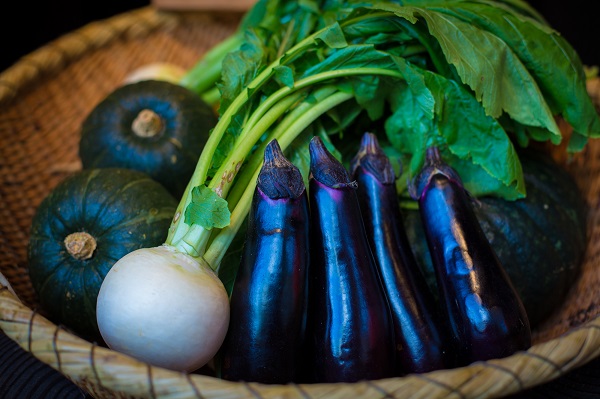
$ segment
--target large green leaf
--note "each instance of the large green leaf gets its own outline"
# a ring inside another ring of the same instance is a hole
[[[398,67],[408,79],[406,87],[392,100],[394,112],[387,122],[386,129],[391,142],[399,151],[411,155],[410,171],[413,177],[419,171],[423,161],[426,148],[433,145],[445,147],[461,162],[450,160],[450,164],[460,170],[467,187],[474,195],[495,194],[508,199],[515,199],[525,196],[525,189],[520,162],[510,139],[498,121],[485,113],[482,106],[471,93],[458,83],[433,72],[412,67],[401,59],[397,59]],[[430,115],[432,106],[434,111],[433,117]]]
[[[441,7],[436,10],[459,18],[465,22],[491,33],[505,42],[519,58],[538,83],[546,101],[555,115],[562,114],[578,134],[588,137],[600,137],[600,120],[586,89],[584,70],[578,55],[570,44],[558,33],[536,20],[513,12],[490,1],[496,7],[491,7],[486,3],[466,2],[458,7]],[[572,150],[580,150],[573,141]],[[555,138],[549,137],[552,141],[557,142]]]
[[[395,6],[387,8],[398,16],[414,22],[416,18],[422,18],[427,24],[429,32],[436,38],[448,62],[454,66],[462,81],[474,91],[477,99],[483,103],[486,113],[497,119],[505,112],[522,124],[537,127],[544,127],[554,134],[560,135],[560,131],[537,83],[523,64],[507,44],[495,35],[476,26],[451,15],[424,8]],[[454,2],[451,4],[461,4],[461,2]]]
[[[220,105],[220,111],[224,112],[235,98],[243,91],[256,76],[261,68],[267,61],[267,55],[269,50],[263,45],[263,39],[259,36],[255,30],[248,30],[245,37],[245,41],[239,50],[229,53],[224,59],[222,71],[222,80],[218,85],[221,92]]]
[[[476,195],[483,195],[498,192],[502,188],[502,196],[509,199],[516,199],[525,195],[525,189],[520,162],[512,143],[509,137],[496,119],[486,115],[483,109],[471,94],[460,85],[430,71],[425,71],[424,74],[428,88],[433,92],[437,104],[435,108],[442,107],[436,113],[439,133],[444,137],[450,152],[462,159],[468,159],[474,164],[479,166],[489,175],[488,179],[473,179],[477,186],[472,192]]]

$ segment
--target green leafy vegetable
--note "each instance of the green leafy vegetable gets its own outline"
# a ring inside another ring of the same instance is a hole
[[[585,89],[585,76],[578,55],[562,36],[548,26],[528,17],[512,12],[502,12],[479,3],[466,3],[460,8],[438,8],[437,10],[449,15],[453,15],[478,28],[494,35],[507,44],[539,84],[544,96],[544,100],[554,114],[561,114],[574,128],[575,132],[596,132],[591,137],[596,137],[600,129],[594,107],[588,100],[588,95]],[[535,135],[538,141],[549,140],[556,143],[561,139],[555,130],[553,137]],[[571,151],[579,151],[582,147],[578,142],[572,141]],[[518,121],[529,126],[540,126],[533,123],[528,124]],[[552,68],[548,68],[548,63],[552,63]],[[520,90],[517,95],[524,95]]]
[[[216,192],[204,186],[197,186],[192,189],[192,201],[185,211],[185,217],[186,223],[199,225],[209,230],[215,227],[220,228],[227,226],[229,222],[230,213],[228,208],[227,201],[218,196]]]
[[[387,139],[388,150],[399,156],[406,167],[401,178],[410,180],[423,163],[425,151],[431,144],[440,147],[451,165],[460,172],[468,190],[475,195],[489,194],[509,199],[521,198],[527,194],[520,162],[515,146],[527,146],[531,140],[558,143],[562,138],[554,117],[561,115],[577,130],[569,144],[570,151],[581,150],[587,139],[600,136],[600,122],[585,88],[585,77],[581,63],[573,49],[525,2],[518,0],[406,0],[401,2],[325,1],[291,1],[261,0],[250,14],[244,27],[243,43],[224,57],[220,82],[220,120],[211,135],[189,185],[190,189],[181,199],[179,212],[196,216],[174,221],[167,242],[185,251],[200,254],[216,269],[247,213],[265,143],[276,138],[288,157],[302,165],[308,136],[328,137],[333,151],[343,157],[351,147],[356,147],[369,121],[380,137]],[[197,185],[213,192],[227,202],[230,215],[198,207]],[[208,226],[227,226],[215,229]]]

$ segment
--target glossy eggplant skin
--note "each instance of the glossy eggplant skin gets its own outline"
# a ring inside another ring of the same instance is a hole
[[[476,219],[472,202],[455,171],[442,162],[438,150],[433,148],[428,151],[426,165],[417,179],[417,188],[415,193],[418,197],[421,217],[436,274],[437,282],[454,343],[455,364],[461,366],[475,361],[506,357],[518,351],[528,349],[531,344],[530,325],[524,307],[509,278]]]
[[[311,264],[309,278],[308,346],[311,354],[309,382],[352,382],[360,380],[373,380],[393,376],[395,355],[393,329],[389,307],[376,268],[375,261],[369,246],[360,212],[355,186],[350,180],[346,170],[325,148],[317,135],[310,143],[311,163],[311,177],[309,181],[309,194],[311,214]]]
[[[263,167],[253,199],[249,215],[247,237],[241,262],[231,295],[230,324],[226,338],[220,352],[220,370],[221,378],[234,381],[250,381],[264,383],[288,383],[296,380],[302,342],[304,338],[306,318],[307,278],[309,259],[309,219],[308,198],[300,172],[285,160],[278,147],[274,150],[271,143],[267,149],[276,152],[275,159],[269,169]],[[282,181],[281,174],[287,175]],[[291,175],[291,182],[286,178]]]
[[[365,133],[359,151],[352,163],[352,175],[358,184],[357,192],[369,242],[375,256],[390,305],[394,328],[398,374],[420,373],[447,368],[446,353],[447,345],[444,341],[445,333],[441,322],[439,309],[413,254],[404,226],[401,214],[393,167],[384,152],[380,148],[376,137],[370,133]]]

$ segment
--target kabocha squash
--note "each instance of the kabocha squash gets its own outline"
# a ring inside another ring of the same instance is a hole
[[[522,300],[532,326],[541,322],[561,303],[577,275],[587,243],[586,222],[586,208],[577,186],[566,170],[554,162],[548,155],[529,148],[520,154],[527,191],[526,198],[514,201],[508,201],[493,197],[477,198],[474,210],[481,225]],[[429,284],[435,286],[435,276],[418,213],[412,210],[406,210],[403,214],[409,239],[416,256],[424,270]]]
[[[39,298],[40,306],[50,319],[65,326],[85,339],[101,342],[96,320],[96,300],[103,278],[116,261],[134,249],[159,245],[164,241],[177,205],[175,198],[160,184],[141,172],[117,168],[82,170],[60,182],[40,204],[33,219],[28,249],[29,273],[32,284]]]
[[[176,197],[180,197],[192,174],[211,129],[216,125],[217,119],[212,108],[195,93],[179,85],[165,81],[146,80],[120,86],[100,102],[90,113],[82,123],[79,156],[85,169],[95,168],[116,167],[142,171],[166,187]]]

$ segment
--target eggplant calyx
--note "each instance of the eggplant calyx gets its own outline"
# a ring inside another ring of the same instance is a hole
[[[97,245],[95,238],[86,232],[76,232],[70,234],[65,238],[64,243],[68,253],[76,259],[81,260],[86,260],[91,258],[93,254],[96,249]]]
[[[311,139],[309,144],[310,162],[310,167],[311,177],[328,187],[336,189],[348,187],[353,188],[357,187],[356,181],[352,181],[347,170],[333,155],[325,146],[320,137],[316,136]]]
[[[164,123],[161,117],[157,113],[150,109],[142,109],[132,123],[131,128],[135,135],[142,138],[148,138],[155,137],[161,134],[164,128]]]
[[[396,179],[392,164],[389,159],[380,146],[375,134],[367,132],[363,134],[358,152],[351,162],[351,167],[352,175],[356,176],[359,168],[363,169],[374,176],[381,184],[394,184]]]
[[[299,197],[305,190],[303,179],[299,169],[288,160],[284,155],[277,140],[271,140],[265,149],[264,154],[264,162],[257,180],[257,187],[268,197],[272,199],[289,198],[294,199]]]
[[[433,178],[436,176],[441,175],[445,177],[459,186],[464,189],[464,186],[460,177],[455,170],[443,161],[439,149],[436,147],[429,147],[426,151],[426,158],[421,172],[412,180],[408,186],[408,190],[410,195],[413,199],[418,200],[423,194]]]

